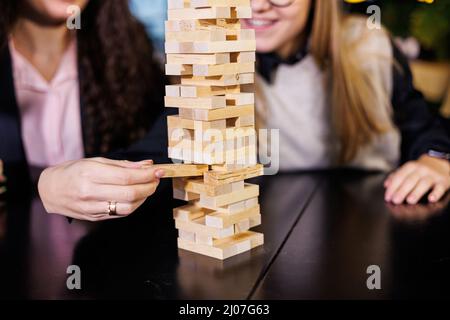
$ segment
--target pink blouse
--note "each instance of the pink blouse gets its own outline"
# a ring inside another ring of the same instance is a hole
[[[84,155],[81,122],[79,88],[77,62],[77,48],[76,41],[72,42],[68,48],[53,79],[48,83],[29,61],[16,50],[12,38],[9,43],[12,60],[15,91],[21,116],[22,137],[29,166],[46,167],[59,164],[66,161],[81,159]]]

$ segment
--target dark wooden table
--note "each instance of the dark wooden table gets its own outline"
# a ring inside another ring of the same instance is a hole
[[[177,205],[171,198],[169,181],[165,181],[156,195],[147,202],[144,207],[129,218],[97,224],[76,221],[70,224],[64,217],[46,214],[38,198],[9,201],[0,211],[0,299],[80,299],[103,298],[198,299],[369,299],[450,297],[450,208],[447,199],[437,205],[427,205],[391,207],[383,201],[383,175],[341,171],[335,172],[284,174],[260,179],[263,223],[259,230],[265,234],[265,246],[222,262],[176,249],[176,233],[170,209]],[[78,265],[81,269],[82,289],[70,291],[66,288],[67,270],[68,265]],[[379,266],[381,273],[381,290],[367,289],[367,268],[371,265]]]

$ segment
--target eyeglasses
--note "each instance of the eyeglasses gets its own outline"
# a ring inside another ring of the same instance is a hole
[[[294,3],[295,0],[269,0],[270,4],[275,7],[287,7]]]

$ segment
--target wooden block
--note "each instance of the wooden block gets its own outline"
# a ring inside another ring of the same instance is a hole
[[[245,250],[242,252],[238,251],[236,244],[230,247],[231,248],[223,249],[217,248],[213,246],[193,242],[184,240],[178,237],[178,248],[184,250],[203,255],[208,256],[215,259],[224,260],[241,253],[251,250],[251,242],[247,241],[242,241],[243,244],[239,247],[240,251]],[[245,243],[245,247],[241,246]]]
[[[245,7],[245,6],[232,7],[228,6],[224,7],[216,7],[196,8],[177,8],[168,10],[168,21],[181,20],[188,20],[193,19],[197,20],[208,19],[246,19],[252,17],[252,10],[250,6]]]
[[[167,64],[186,64],[206,65],[225,64],[230,63],[230,53],[215,53],[213,54],[167,54],[166,56]],[[253,61],[248,61],[251,62]]]
[[[259,233],[248,231],[216,242],[213,246],[198,244],[180,239],[178,239],[178,247],[181,249],[212,257],[218,259],[223,260],[247,251],[257,247],[263,245],[264,241],[264,236]]]
[[[176,178],[178,179],[173,179],[173,187],[177,189],[181,189],[186,191],[189,192],[200,194],[204,192],[205,192],[205,190],[203,182],[201,178],[190,179]]]
[[[179,178],[173,180],[174,188],[181,189],[190,192],[200,194],[204,193],[214,196],[230,193],[232,192],[232,186],[231,184],[214,187],[204,185],[202,178],[188,179]],[[205,209],[203,209],[209,211],[211,210]]]
[[[245,210],[245,201],[241,201],[229,205],[217,208],[213,211],[216,211],[220,213],[232,214],[240,212],[244,210]]]
[[[239,19],[182,19],[184,20],[165,21],[165,28],[166,32],[179,32],[188,31],[211,30],[241,30],[241,25]]]
[[[230,57],[230,62],[233,63],[244,63],[255,62],[256,60],[256,53],[252,51],[250,52],[245,52],[229,53]]]
[[[203,165],[181,164],[157,164],[150,166],[155,169],[163,169],[165,172],[164,178],[186,177],[199,176],[203,176],[204,173],[208,171],[208,165]]]
[[[240,181],[231,183],[231,187],[233,192],[241,191],[245,189],[245,185],[244,180]]]
[[[233,30],[235,29],[231,29],[227,30],[223,30],[226,32],[226,40],[231,41],[251,40],[255,40],[255,30],[251,29],[241,29]],[[255,52],[246,52],[250,54],[253,53],[254,56],[256,56]],[[248,61],[246,62],[251,62],[256,60],[251,60],[253,61]],[[240,53],[235,53],[238,54]]]
[[[251,184],[246,184],[244,190],[240,190],[227,194],[213,197],[202,194],[200,196],[200,203],[199,201],[200,206],[205,207],[209,209],[215,210],[219,207],[227,206],[233,203],[244,201],[259,196],[259,186]]]
[[[229,52],[256,51],[256,40],[241,40],[239,41],[229,41],[219,42],[221,41],[213,42],[194,42],[193,49],[194,47],[194,53],[208,53]]]
[[[226,98],[222,96],[216,96],[200,98],[193,98],[175,97],[171,97],[165,96],[165,106],[168,107],[182,108],[199,109],[217,109],[226,107]]]
[[[243,73],[241,74],[204,77],[202,76],[181,76],[181,85],[202,86],[231,86],[247,84],[254,84],[254,73]]]
[[[170,32],[166,32],[165,37],[166,41],[185,42],[208,41],[227,41],[227,33],[225,29],[215,29],[211,30],[206,30],[186,31]],[[245,39],[248,40],[253,40],[251,39]]]
[[[251,136],[228,139],[226,135],[220,130],[214,129],[208,129],[203,135],[201,131],[193,135],[180,135],[177,131],[184,132],[185,129],[181,129],[177,128],[172,131],[169,137],[169,146],[173,149],[183,149],[186,151],[203,153],[205,154],[222,153],[226,152],[233,156],[233,150],[237,157],[240,151],[256,151],[256,138]],[[253,134],[250,131],[249,134]],[[233,163],[237,165],[239,163]],[[226,163],[230,165],[231,163]]]
[[[189,0],[168,0],[168,9],[180,9],[185,8],[189,6],[190,6]]]
[[[231,122],[227,120],[227,126],[236,127],[240,127],[255,126],[256,122],[255,119],[255,115],[246,115],[248,116],[238,117],[233,119],[229,119],[229,120],[233,120],[233,122]]]
[[[229,75],[233,75],[241,73],[250,73],[255,72],[255,63],[250,62],[248,63],[233,63],[218,65],[193,65],[192,72],[193,76],[214,76]]]
[[[196,241],[196,237],[195,233],[186,231],[184,230],[178,230],[178,234],[179,238],[184,240],[194,242]]]
[[[166,96],[173,97],[180,97],[181,95],[181,86],[177,85],[168,85],[165,87],[166,91]]]
[[[197,219],[202,217],[206,214],[211,212],[210,210],[199,207],[197,202],[192,202],[192,203],[176,208],[173,209],[173,215],[174,219],[182,220],[185,221],[189,221]]]
[[[194,130],[192,130],[181,128],[176,128],[168,127],[168,139],[169,139],[168,143],[169,147],[173,147],[177,145],[177,143],[182,142],[187,139],[192,139],[194,136]],[[183,142],[183,147],[185,146]]]
[[[252,9],[249,5],[248,7],[239,7],[231,8],[231,18],[234,19],[248,19],[252,18],[253,14],[252,13]]]
[[[207,138],[207,141],[197,140],[185,140],[182,142],[187,144],[185,145],[194,148],[194,150],[198,150],[204,152],[222,152],[227,151],[238,150],[243,148],[247,148],[251,147],[255,149],[256,145],[249,142],[250,141],[249,137],[244,137],[240,139],[224,140],[215,140],[211,142]]]
[[[250,126],[246,127],[233,127],[225,129],[225,141],[231,141],[237,143],[238,146],[240,142],[244,142],[243,138],[249,138],[249,142],[255,142],[252,144],[255,144],[256,140],[256,130],[254,126]]]
[[[234,225],[226,228],[215,228],[206,226],[204,217],[190,221],[175,220],[175,225],[177,229],[188,231],[196,234],[213,237],[215,239],[220,239],[232,236],[234,233]]]
[[[180,160],[188,163],[209,164],[207,165],[222,164],[226,163],[231,164],[245,164],[252,165],[255,163],[254,158],[255,158],[252,154],[256,149],[244,148],[237,150],[216,151],[210,152],[206,152],[196,151],[191,148],[183,148],[169,147],[168,150],[170,158]]]
[[[252,208],[257,205],[258,205],[258,198],[254,197],[256,198],[249,199],[245,201],[245,207],[248,208]]]
[[[221,165],[215,165],[211,166],[211,170],[216,171],[226,172],[240,170],[241,170],[247,167],[243,166],[244,165],[234,165],[225,164]]]
[[[231,213],[225,213],[215,212],[205,215],[205,221],[206,225],[217,228],[226,228],[237,223],[242,220],[247,219],[253,218],[260,215],[260,207],[261,206],[257,205],[251,208],[242,210],[235,213],[229,214]]]
[[[193,130],[198,130],[219,129],[226,129],[226,120],[201,121],[186,119],[180,117],[175,115],[175,116],[167,116],[168,124],[168,128],[183,128]]]
[[[232,16],[231,9],[228,7],[213,7],[209,8],[199,8],[195,9],[193,8],[171,9],[168,10],[168,21],[176,20],[197,19],[220,19],[239,18],[236,16],[240,14],[245,15],[245,10],[239,11],[238,9],[237,15]]]
[[[240,85],[234,86],[219,87],[213,86],[180,86],[181,97],[188,97],[192,98],[205,97],[220,95],[225,95],[231,93],[240,93]]]
[[[261,218],[261,214],[258,215],[250,217],[250,229],[255,227],[261,225],[262,220]]]
[[[195,242],[198,244],[202,244],[206,245],[213,246],[214,242],[214,241],[213,237],[200,234],[197,234],[195,238]],[[188,241],[193,241],[191,240],[185,239]],[[185,240],[184,238],[183,240]]]
[[[218,28],[227,30],[241,30],[242,28],[240,21],[240,19],[236,18],[234,19],[217,19],[212,21],[216,21],[215,22],[215,26],[211,28]],[[204,20],[203,20],[201,21],[206,21]],[[211,21],[211,20],[209,20],[207,21]]]
[[[186,178],[173,178],[173,184],[174,188],[178,189],[182,189],[189,192],[200,194],[205,194],[209,196],[217,196],[231,193],[235,191],[242,190],[244,189],[244,181],[232,184],[228,184],[216,186],[205,185],[202,178],[194,178],[190,179]],[[209,209],[204,208],[202,209],[205,213],[206,211],[211,212],[211,210]],[[243,202],[241,208],[245,209],[246,202]],[[249,202],[249,206],[252,203],[258,204],[257,200],[256,202]],[[197,210],[195,206],[193,206],[192,210],[196,209]],[[196,205],[198,208],[199,206],[197,203]]]
[[[165,74],[168,75],[179,75],[177,76],[186,75],[192,75],[193,73],[193,69],[192,65],[186,65],[170,64],[166,64],[165,67]]]
[[[225,150],[240,149],[246,147],[251,147],[256,148],[256,131],[253,127],[231,128],[224,129],[218,128],[203,128],[199,125],[198,127],[196,123],[194,129],[186,129],[180,126],[171,127],[173,125],[169,122],[169,147],[178,147],[189,148],[194,151],[211,152],[219,150],[221,151]]]
[[[264,169],[261,163],[253,166],[239,170],[229,172],[213,171],[209,171],[204,174],[204,180],[205,184],[212,185],[218,185],[230,183],[249,179],[260,176],[264,175]]]
[[[255,93],[231,93],[226,95],[226,102],[227,106],[235,106],[250,105],[255,103],[254,94]]]
[[[180,109],[179,116],[185,119],[188,119],[200,121],[212,121],[225,119],[234,118],[242,116],[246,116],[250,114],[254,114],[254,105],[248,105],[244,106],[232,106],[224,108],[212,110],[190,109]],[[184,110],[189,110],[187,112]]]
[[[195,54],[208,53],[220,53],[248,51],[256,51],[256,42],[253,40],[244,40],[242,41],[219,41],[209,42],[205,41],[193,42],[185,42],[167,41],[165,44],[165,52],[168,54],[183,54],[181,53],[187,54],[191,53]]]
[[[188,192],[184,190],[180,189],[173,189],[173,198],[176,199],[184,201],[189,201],[198,200],[200,197],[200,195],[195,193]]]
[[[190,7],[192,8],[213,7],[241,7],[250,6],[250,0],[191,0],[190,3]]]
[[[234,225],[235,230],[235,234],[238,234],[249,230],[250,228],[250,219],[245,219],[241,221],[240,221]]]
[[[186,129],[177,128],[170,131],[168,146],[175,149],[187,149],[193,152],[213,153],[214,152],[230,152],[234,150],[240,150],[244,148],[253,149],[256,151],[256,137],[252,136],[242,137],[230,139],[227,139],[226,135],[221,132],[224,130],[212,129],[207,129],[204,133],[200,132],[194,134],[190,134],[185,133]]]
[[[196,151],[191,148],[182,148],[168,147],[169,158],[183,161],[187,163],[206,164],[210,165],[227,163],[228,164],[239,164],[254,165],[256,162],[256,151],[254,147],[246,147],[241,149],[235,150],[228,150],[221,152],[222,151],[204,152]]]

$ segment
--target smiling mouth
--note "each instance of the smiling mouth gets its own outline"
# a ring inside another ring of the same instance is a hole
[[[245,24],[250,28],[256,29],[257,30],[261,30],[266,29],[275,25],[277,21],[276,20],[256,19],[245,19]]]

